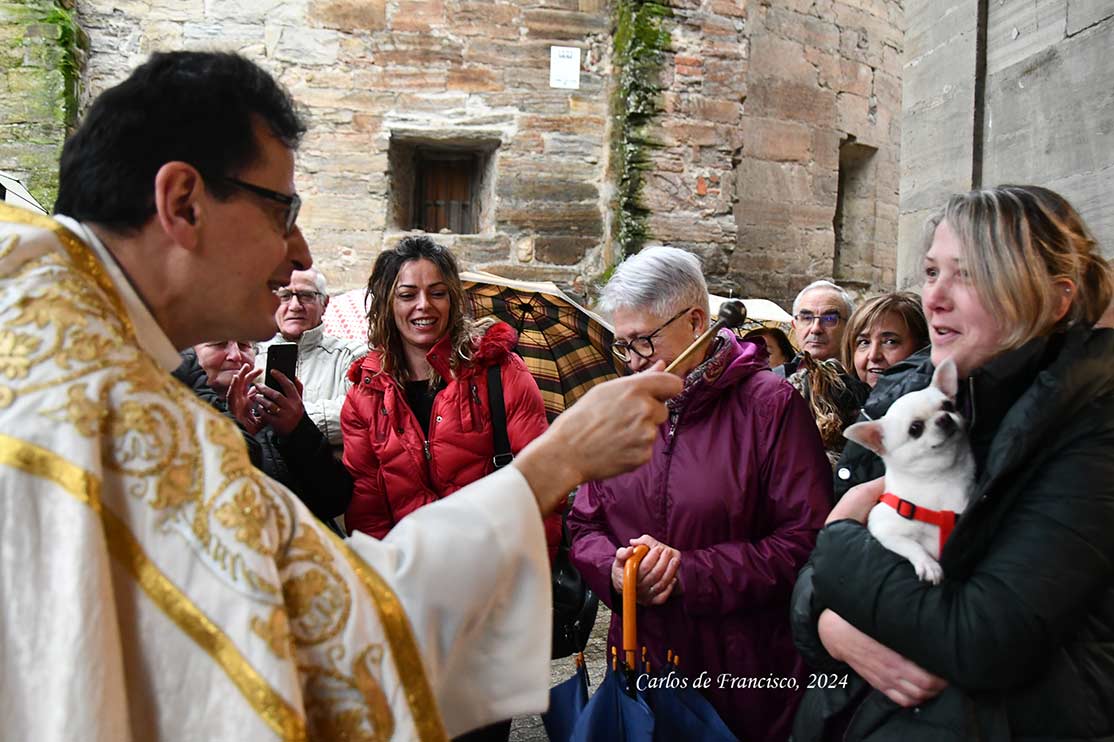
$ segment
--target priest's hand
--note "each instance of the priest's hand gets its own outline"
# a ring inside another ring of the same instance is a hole
[[[513,464],[523,474],[535,495],[542,515],[550,513],[578,485],[588,481],[605,479],[641,466],[649,460],[659,427],[667,418],[666,400],[680,393],[683,383],[679,377],[661,372],[665,365],[658,361],[649,371],[596,385],[581,399],[557,418],[547,432],[530,443],[516,458]]]

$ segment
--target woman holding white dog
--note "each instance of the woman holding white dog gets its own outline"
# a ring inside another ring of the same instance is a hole
[[[1078,214],[1063,198],[1045,188],[1005,186],[954,196],[933,223],[924,262],[923,305],[930,329],[931,355],[916,364],[919,353],[881,377],[865,408],[875,419],[886,411],[871,404],[926,387],[936,365],[953,358],[960,381],[954,404],[967,420],[976,473],[973,494],[939,558],[945,576],[939,586],[918,579],[910,563],[881,546],[862,525],[883,492],[881,461],[850,444],[837,468],[836,484],[854,484],[833,510],[794,592],[792,619],[797,646],[818,675],[794,719],[795,742],[819,740],[1114,740],[1114,418],[1114,330],[1094,328],[1114,294],[1111,270]]]

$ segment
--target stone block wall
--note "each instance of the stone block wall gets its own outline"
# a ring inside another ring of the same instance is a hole
[[[904,80],[904,117],[899,282],[911,286],[920,282],[920,245],[925,217],[943,205],[950,193],[1004,183],[1030,183],[1050,187],[1068,198],[1088,222],[1108,258],[1114,255],[1114,190],[1109,186],[1114,169],[1114,89],[1111,85],[1110,49],[1114,47],[1114,0],[998,0],[988,3],[983,17],[977,11],[977,3],[954,0],[907,0],[908,33]]]
[[[743,0],[675,0],[669,3],[673,14],[663,24],[671,39],[664,52],[660,74],[661,96],[659,112],[645,134],[655,145],[647,150],[648,168],[644,174],[640,201],[649,212],[646,222],[648,242],[674,245],[700,255],[714,291],[722,283],[728,271],[728,257],[735,244],[737,231],[733,210],[735,198],[734,157],[738,147],[746,91],[747,37],[747,3]]]
[[[856,293],[887,290],[894,286],[898,207],[903,9],[900,0],[785,0],[749,3],[748,19],[749,53],[745,70],[746,100],[739,132],[735,171],[737,243],[728,260],[726,283],[743,296],[766,296],[788,307],[801,287],[819,278],[833,279]]]
[[[398,169],[398,160],[416,147],[467,148],[485,152],[479,231],[475,234],[442,234],[437,239],[451,246],[465,265],[529,279],[556,279],[570,284],[583,273],[601,271],[601,252],[607,240],[608,195],[605,183],[609,130],[610,14],[604,0],[115,0],[77,0],[78,17],[91,42],[85,77],[85,101],[125,76],[153,50],[192,49],[237,50],[271,70],[307,110],[312,127],[298,155],[296,180],[304,201],[301,222],[318,264],[336,290],[364,285],[376,254],[408,230],[402,207],[413,181]],[[550,46],[581,48],[581,79],[579,90],[549,88]]]
[[[0,170],[20,180],[44,208],[51,210],[57,191],[57,168],[68,120],[66,62],[67,52],[63,42],[63,28],[54,17],[60,10],[55,0],[0,0]]]
[[[305,199],[302,224],[320,265],[339,289],[363,284],[376,253],[406,230],[414,179],[403,166],[422,147],[473,149],[482,163],[476,183],[482,194],[477,234],[441,234],[468,265],[527,279],[553,279],[582,292],[618,257],[615,245],[617,188],[612,107],[616,0],[96,0],[77,0],[78,17],[91,39],[84,101],[121,78],[153,50],[211,48],[238,50],[269,68],[307,109],[313,126],[298,158],[297,184]],[[903,12],[900,0],[668,0],[655,114],[638,131],[640,185],[635,194],[647,242],[675,244],[701,255],[713,292],[770,297],[786,305],[801,286],[819,277],[831,277],[860,291],[893,287],[898,210],[898,150]],[[550,47],[554,45],[579,47],[582,53],[580,90],[549,88]]]

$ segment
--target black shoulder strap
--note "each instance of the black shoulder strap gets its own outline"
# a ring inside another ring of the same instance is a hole
[[[495,469],[499,469],[511,463],[513,456],[508,436],[506,413],[501,378],[501,369],[499,364],[488,366],[487,373],[487,382],[490,411],[492,422],[494,445],[494,452],[493,461]]]

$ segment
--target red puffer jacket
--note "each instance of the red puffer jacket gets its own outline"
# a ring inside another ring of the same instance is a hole
[[[381,370],[381,354],[373,350],[350,367],[349,378],[353,383],[342,408],[343,460],[354,479],[353,495],[345,517],[346,527],[382,539],[406,514],[452,493],[494,471],[494,446],[486,377],[488,366],[500,365],[510,445],[515,454],[547,429],[544,404],[538,387],[522,360],[513,352],[518,336],[510,326],[501,322],[491,326],[477,344],[470,363],[457,369],[456,379],[450,371],[449,360],[452,349],[448,335],[427,353],[427,361],[448,384],[435,397],[430,421],[428,442],[407,402],[404,388]],[[550,514],[544,522],[551,562],[555,555],[561,532],[561,514]]]

